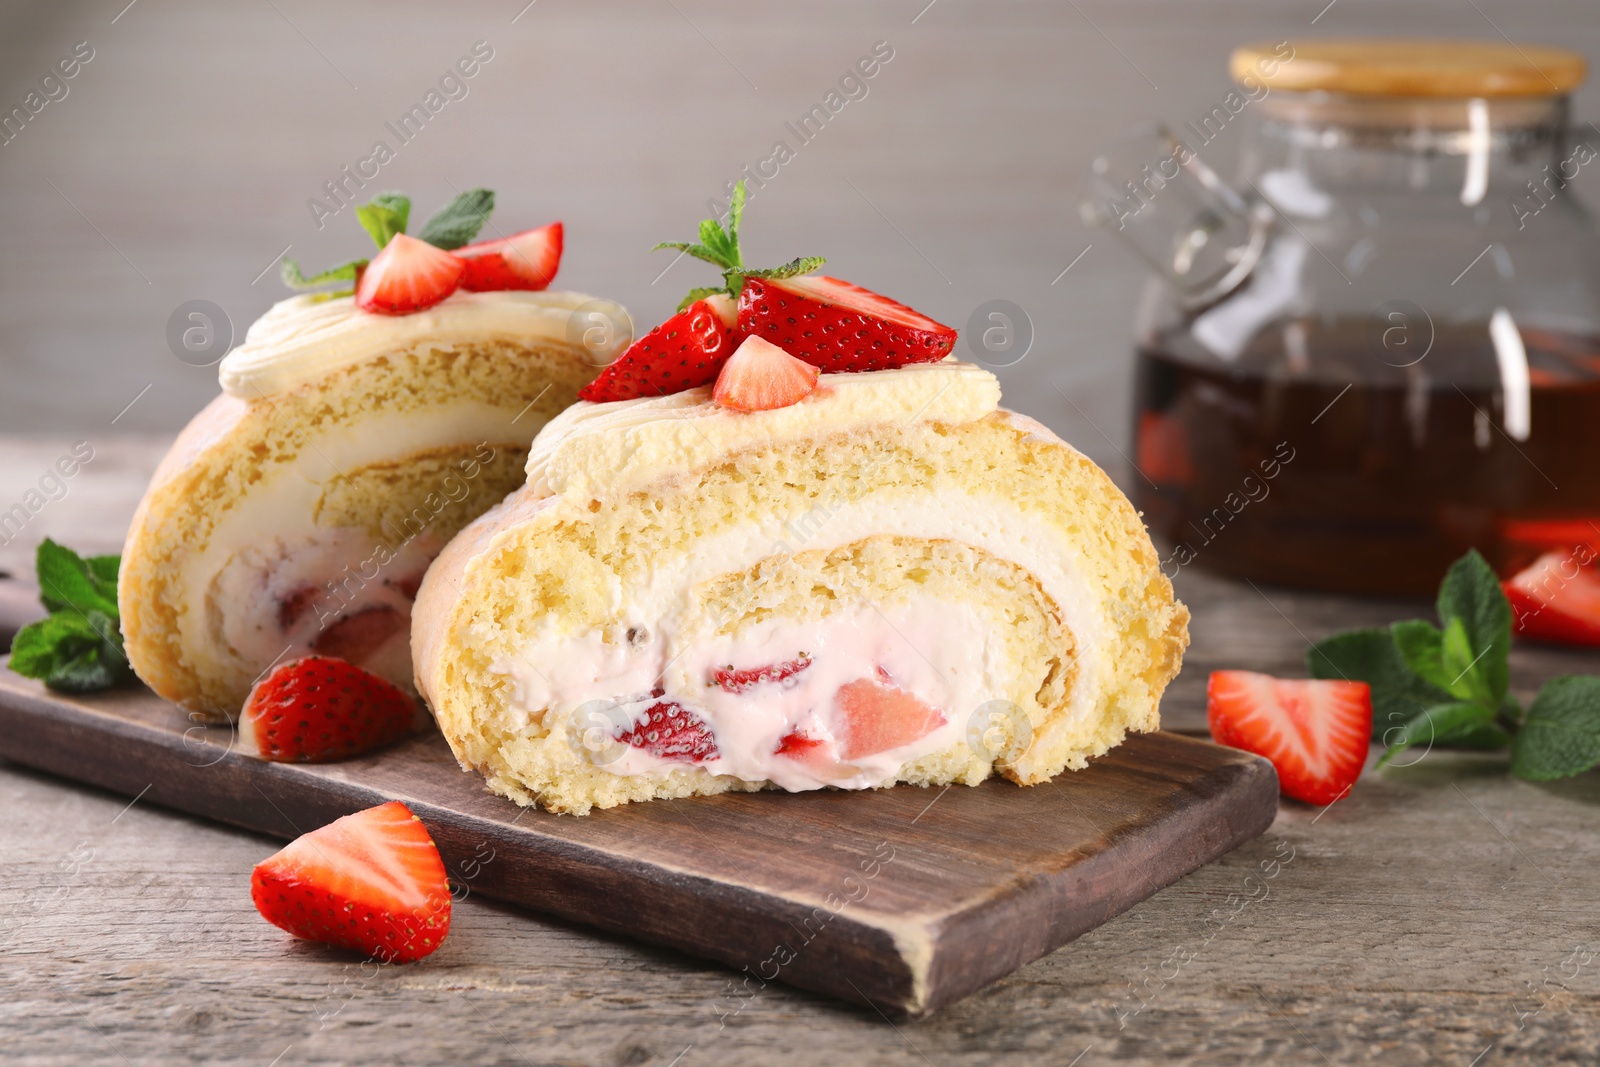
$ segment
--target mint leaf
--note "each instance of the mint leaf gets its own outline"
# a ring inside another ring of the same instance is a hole
[[[452,250],[470,243],[483,227],[494,208],[495,198],[493,191],[481,188],[474,188],[461,193],[429,218],[417,236],[422,240],[442,249]]]
[[[718,266],[726,266],[722,253],[699,243],[689,242],[662,242],[654,246],[651,251],[659,250],[664,248],[678,250],[694,257]]]
[[[110,591],[114,598],[120,569],[120,555],[109,554],[89,557],[85,561],[92,578]]]
[[[733,259],[736,265],[742,261],[739,243],[739,231],[747,198],[746,183],[741,179],[735,186],[729,205],[727,229],[733,251]]]
[[[682,312],[695,302],[714,295],[726,294],[727,289],[719,287],[703,287],[692,289],[678,306],[677,311]]]
[[[1441,586],[1437,603],[1440,622],[1448,629],[1452,619],[1460,619],[1465,633],[1470,671],[1476,674],[1477,686],[1489,702],[1498,705],[1505,697],[1509,684],[1508,654],[1510,649],[1511,615],[1509,604],[1491,567],[1477,551],[1473,549],[1452,566]]]
[[[1307,654],[1307,670],[1312,677],[1366,681],[1371,687],[1374,712],[1374,734],[1381,738],[1390,730],[1401,728],[1431,706],[1456,702],[1449,692],[1418,677],[1406,663],[1390,630],[1364,629],[1337,634],[1313,645]]]
[[[742,270],[742,274],[747,277],[781,279],[793,277],[813,272],[826,263],[825,257],[799,257],[777,268]]]
[[[97,610],[81,614],[70,610],[57,613],[23,628],[14,638],[10,666],[18,674],[43,680],[47,687],[66,692],[87,692],[108,688],[131,676],[115,619]]]
[[[354,285],[359,269],[367,264],[368,260],[356,260],[331,268],[310,276],[304,275],[294,259],[284,258],[280,267],[280,276],[287,286],[294,289],[311,289],[334,282],[345,281]]]
[[[1406,723],[1389,742],[1389,747],[1375,766],[1382,767],[1404,750],[1418,743],[1442,745],[1460,741],[1463,737],[1474,737],[1485,731],[1498,735],[1499,743],[1491,747],[1502,747],[1510,738],[1494,725],[1495,710],[1489,706],[1467,702],[1436,705],[1428,708]]]
[[[707,219],[700,222],[699,232],[700,244],[718,257],[713,261],[726,268],[733,269],[739,266],[738,254],[731,240],[716,219]]]
[[[1420,679],[1443,690],[1450,691],[1451,676],[1445,667],[1443,659],[1443,634],[1437,627],[1423,620],[1405,620],[1393,623],[1389,631],[1395,646],[1406,666]]]
[[[85,613],[97,611],[116,618],[118,611],[114,582],[108,585],[91,570],[88,563],[71,550],[47,538],[37,547],[36,568],[43,606],[52,613],[69,609]]]
[[[1530,707],[1527,716],[1512,745],[1511,772],[1518,777],[1531,780],[1548,780],[1582,773],[1600,763],[1600,678],[1585,676],[1564,676],[1553,679],[1544,685]]]
[[[382,193],[356,209],[357,218],[380,250],[386,246],[395,234],[405,232],[409,217],[410,199],[401,194],[395,193]]]

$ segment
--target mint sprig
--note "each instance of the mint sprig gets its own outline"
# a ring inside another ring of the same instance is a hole
[[[1455,563],[1442,583],[1436,605],[1440,626],[1424,620],[1403,620],[1386,629],[1356,630],[1338,634],[1312,646],[1306,658],[1311,676],[1365,681],[1371,686],[1375,731],[1388,745],[1379,767],[1415,744],[1482,749],[1511,748],[1511,773],[1534,781],[1575,775],[1600,764],[1600,678],[1566,675],[1547,682],[1525,714],[1509,692],[1510,607],[1492,567],[1474,550]]]
[[[418,234],[418,238],[444,250],[453,250],[471,242],[485,225],[494,205],[494,192],[475,187],[459,194],[430,217]],[[400,193],[384,192],[356,208],[356,218],[381,252],[397,233],[407,233],[411,208],[410,198]],[[325,298],[351,295],[360,271],[368,264],[369,259],[355,259],[308,276],[304,274],[295,260],[285,257],[280,264],[280,276],[288,287],[300,290],[315,290],[334,283],[349,283],[320,295]]]
[[[747,278],[780,279],[811,273],[825,264],[824,257],[799,257],[777,268],[751,268],[744,266],[739,241],[739,230],[747,197],[745,182],[741,180],[736,184],[730,201],[726,229],[717,218],[703,220],[699,227],[699,240],[694,242],[661,242],[650,250],[673,249],[710,263],[722,270],[723,285],[719,287],[703,287],[692,289],[677,308],[680,312],[696,301],[723,293],[737,300]]]
[[[109,688],[133,676],[123,646],[117,600],[118,555],[83,557],[46,538],[37,549],[36,571],[41,591],[41,601],[51,615],[20,630],[13,639],[10,666],[17,674],[42,680],[48,688],[66,692],[89,692]]]

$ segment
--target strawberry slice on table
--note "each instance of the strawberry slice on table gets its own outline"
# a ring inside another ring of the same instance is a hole
[[[1546,552],[1528,567],[1503,583],[1502,588],[1510,603],[1516,631],[1525,637],[1552,642],[1592,646],[1600,645],[1600,569],[1593,564],[1594,550]]]
[[[714,382],[735,347],[736,314],[732,299],[722,294],[698,299],[635,342],[578,394],[581,399],[596,403],[667,395]]]
[[[647,710],[644,720],[618,736],[618,740],[645,751],[663,760],[700,763],[719,758],[720,754],[712,731],[703,719],[674,701],[661,700]]]
[[[1215,742],[1261,755],[1271,761],[1278,773],[1282,793],[1309,804],[1330,804],[1341,797],[1358,779],[1364,767],[1371,739],[1372,711],[1370,688],[1364,681],[1281,679],[1254,672],[1230,670],[1211,673],[1207,691],[1208,726]]]
[[[476,243],[457,249],[453,254],[466,264],[461,287],[470,291],[526,290],[535,291],[547,289],[558,271],[564,243],[564,225],[558,221],[545,226],[520,232],[509,237]]]
[[[731,693],[742,693],[763,683],[783,683],[798,675],[812,664],[808,654],[801,652],[795,659],[754,668],[736,669],[731,665],[713,670],[709,684]]]
[[[412,729],[417,714],[414,701],[394,685],[343,660],[320,656],[310,656],[280,665],[254,686],[240,715],[241,740],[266,760],[278,762],[325,762],[347,758],[399,739]]]
[[[819,275],[807,275],[785,278],[746,277],[739,301],[739,328],[742,333],[762,338],[826,372],[850,372],[889,369],[915,363],[938,361],[951,353],[958,333],[900,303],[840,279]]]
[[[369,312],[394,315],[407,314],[435,306],[456,291],[466,270],[464,261],[426,242],[397,232],[367,265],[361,274],[355,297],[356,306]]]
[[[449,932],[452,904],[444,864],[428,831],[404,803],[392,801],[344,817],[302,836],[254,868],[251,884],[253,902],[263,918],[297,937],[356,950],[386,963],[415,961],[434,952]]]
[[[745,339],[722,366],[713,389],[713,399],[720,406],[747,412],[772,410],[793,405],[812,393],[816,388],[820,372],[817,367],[798,359],[759,337],[752,336]]]
[[[942,712],[909,692],[883,680],[861,679],[842,686],[835,695],[835,707],[840,718],[840,759],[849,760],[901,747],[929,734],[948,722]]]

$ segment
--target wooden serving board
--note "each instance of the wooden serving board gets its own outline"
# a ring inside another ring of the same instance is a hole
[[[726,963],[736,970],[724,1010],[733,1012],[767,981],[783,981],[907,1018],[950,1004],[1108,920],[1194,869],[1261,833],[1275,817],[1278,788],[1270,763],[1248,754],[1165,732],[1134,737],[1085,769],[1028,789],[997,780],[972,788],[736,794],[631,805],[579,818],[523,809],[486,791],[478,775],[460,770],[438,734],[419,735],[369,757],[328,765],[270,764],[235,751],[231,728],[199,725],[144,688],[82,698],[64,697],[0,668],[0,757],[179,810],[287,839],[389,798],[404,800],[432,831],[453,880],[475,892]]]

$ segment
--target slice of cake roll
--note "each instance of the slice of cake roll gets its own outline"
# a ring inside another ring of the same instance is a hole
[[[455,277],[413,313],[370,313],[357,305],[366,296],[299,296],[280,303],[259,320],[219,367],[224,391],[188,425],[161,464],[132,522],[122,561],[119,600],[127,653],[134,669],[155,691],[189,709],[215,717],[237,713],[252,685],[273,663],[311,653],[344,658],[409,689],[412,676],[408,642],[413,597],[430,561],[461,527],[520,484],[530,442],[546,421],[569,405],[627,337],[626,313],[612,303],[565,291],[453,291],[462,272],[447,253],[411,242],[410,255],[438,258]],[[365,269],[370,282],[384,264],[381,256]]]
[[[493,792],[571,814],[632,801],[774,787],[787,790],[978,783],[995,773],[1021,784],[1039,783],[1158,725],[1158,703],[1187,646],[1187,620],[1135,510],[1099,467],[1038,423],[999,408],[1000,386],[988,371],[952,359],[801,381],[802,400],[769,410],[736,410],[721,395],[732,387],[758,397],[793,368],[740,363],[745,350],[776,348],[751,337],[723,370],[720,382],[663,396],[574,405],[541,431],[527,460],[527,485],[466,527],[430,567],[417,599],[412,636],[417,683],[460,763],[482,772]],[[776,306],[770,289],[746,294],[739,313]]]

